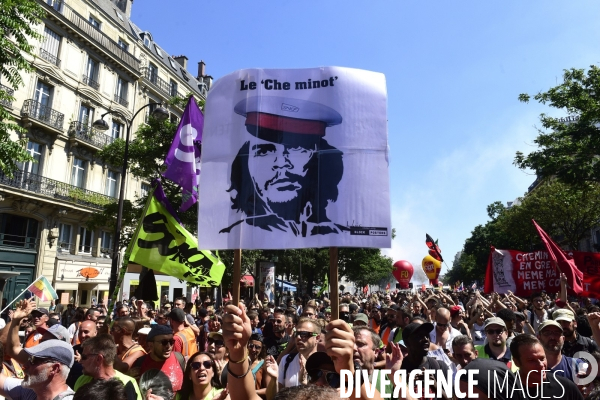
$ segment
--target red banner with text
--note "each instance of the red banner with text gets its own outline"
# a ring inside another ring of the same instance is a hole
[[[514,250],[491,249],[487,267],[484,292],[488,293],[492,292],[503,293],[510,291],[521,297],[526,297],[538,292],[545,291],[549,293],[560,292],[560,281],[559,274],[555,269],[547,251],[543,250],[531,252],[525,252]],[[585,297],[600,298],[600,253],[582,252],[573,251],[568,253],[573,257],[578,268],[584,275],[584,292],[580,295]]]

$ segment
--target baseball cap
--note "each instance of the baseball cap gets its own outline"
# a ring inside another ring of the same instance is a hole
[[[518,318],[523,319],[521,320],[526,320],[526,316],[521,312],[514,312],[515,316]]]
[[[491,317],[487,319],[486,319],[484,323],[484,329],[485,329],[490,325],[499,325],[506,329],[507,328],[505,323],[501,318],[497,317]]]
[[[216,337],[220,337],[222,340],[223,338],[222,330],[220,330],[216,332],[210,332],[208,335],[209,338],[214,339]]]
[[[138,330],[138,335],[148,335],[151,330],[151,328],[150,327],[146,327]]]
[[[175,308],[168,314],[168,318],[170,318],[172,320],[179,322],[184,322],[186,317],[184,312],[183,310],[179,308]]]
[[[164,305],[163,308],[170,309],[171,307],[172,306],[168,303]]]
[[[575,320],[574,314],[569,310],[567,309],[560,309],[553,312],[552,316],[555,321],[566,321],[570,322]]]
[[[354,322],[354,323],[359,322],[364,322],[366,326],[367,324],[368,326],[368,318],[366,314],[362,313],[358,313],[355,315]]]
[[[36,312],[41,314],[48,315],[49,313],[47,309],[45,308],[37,308],[31,312],[31,314],[36,313]]]
[[[458,314],[462,309],[460,306],[456,305],[451,307],[450,308],[450,312],[451,316],[454,316]]]
[[[56,339],[69,343],[70,339],[70,335],[67,329],[63,326],[59,324],[55,324],[51,326],[46,330],[46,331],[54,336]]]
[[[538,332],[540,332],[544,329],[549,326],[553,326],[559,328],[562,332],[563,330],[563,329],[561,325],[557,322],[554,320],[546,320],[541,324],[539,325]]]
[[[420,334],[420,333],[428,335],[434,328],[433,324],[428,322],[421,324],[412,322],[402,329],[402,336],[404,340],[415,334]]]
[[[23,349],[28,355],[44,358],[49,358],[57,361],[71,368],[74,362],[74,357],[73,348],[67,343],[61,340],[53,339],[42,342],[38,345],[28,348]]]

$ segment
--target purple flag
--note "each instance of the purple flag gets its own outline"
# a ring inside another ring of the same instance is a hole
[[[184,212],[197,202],[200,167],[201,144],[204,118],[193,97],[190,97],[183,114],[175,135],[173,142],[165,160],[167,168],[163,175],[164,177],[181,186],[183,199],[179,211]]]

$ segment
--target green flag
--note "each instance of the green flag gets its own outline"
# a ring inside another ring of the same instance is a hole
[[[325,291],[329,291],[329,285],[328,276],[326,272],[323,284],[318,294],[318,296],[321,296]]]
[[[194,284],[206,287],[220,285],[225,267],[221,260],[210,251],[198,249],[197,239],[185,229],[178,221],[159,183],[149,201],[131,248],[129,260],[146,267]]]

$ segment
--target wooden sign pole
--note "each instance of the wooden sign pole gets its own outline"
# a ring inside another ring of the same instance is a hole
[[[240,299],[240,289],[241,271],[241,267],[242,249],[234,249],[234,263],[233,267],[232,288],[232,303],[236,306],[238,306]]]
[[[338,289],[339,291],[338,278],[338,247],[330,247],[329,252],[330,276],[329,274],[330,292],[331,318],[331,320],[339,319],[339,296]]]

